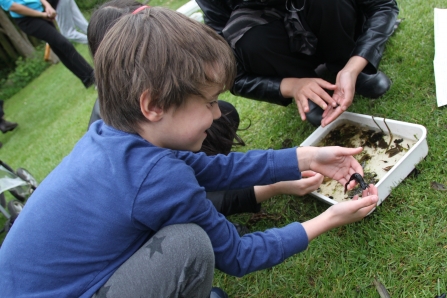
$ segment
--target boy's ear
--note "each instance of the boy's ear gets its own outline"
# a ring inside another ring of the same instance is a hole
[[[151,107],[150,103],[151,99],[150,94],[148,90],[146,90],[141,94],[140,99],[140,108],[142,113],[145,117],[147,119],[152,122],[156,122],[162,119],[164,114],[163,110],[161,108],[157,107]]]

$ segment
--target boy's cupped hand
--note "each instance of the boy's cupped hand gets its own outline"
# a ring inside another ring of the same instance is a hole
[[[303,223],[302,224],[308,236],[308,240],[310,241],[325,232],[337,227],[359,221],[367,215],[377,206],[378,200],[378,190],[372,183],[362,194],[362,199],[358,199],[358,195],[354,199],[349,201],[338,203],[333,205],[324,212],[318,216]]]
[[[330,207],[327,211],[333,225],[333,228],[336,227],[355,222],[360,220],[370,213],[377,205],[378,201],[378,188],[371,183],[368,188],[362,192],[362,200],[357,195],[350,201],[348,201],[336,204]]]

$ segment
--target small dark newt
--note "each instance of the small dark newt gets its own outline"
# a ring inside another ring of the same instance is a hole
[[[358,173],[354,173],[350,178],[348,182],[345,185],[345,189],[344,193],[346,194],[347,190],[347,188],[349,184],[352,180],[356,180],[359,184],[363,191],[364,190],[367,188],[369,188],[368,184],[364,181],[363,177]]]

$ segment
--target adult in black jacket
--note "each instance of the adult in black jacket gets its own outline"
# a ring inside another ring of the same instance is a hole
[[[234,51],[238,65],[238,74],[231,93],[240,96],[282,105],[289,105],[294,97],[302,120],[306,119],[314,125],[326,125],[334,120],[351,105],[355,93],[371,98],[378,98],[390,88],[391,83],[387,76],[377,69],[383,54],[385,44],[393,31],[398,12],[398,8],[395,0],[218,0],[196,0],[205,15],[205,23],[222,35],[227,40]],[[315,69],[322,64],[326,64],[327,69],[337,75],[335,85],[318,78]],[[328,94],[328,90],[333,90],[333,95]]]

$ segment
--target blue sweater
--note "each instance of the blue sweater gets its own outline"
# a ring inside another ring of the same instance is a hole
[[[175,151],[154,146],[137,135],[125,133],[107,126],[98,120],[75,146],[73,150],[46,178],[29,199],[5,240],[0,250],[0,292],[3,297],[89,297],[104,284],[112,274],[156,232],[165,226],[181,223],[196,223],[206,231],[210,238],[215,253],[216,267],[226,273],[238,276],[276,265],[288,257],[307,248],[308,240],[306,233],[300,223],[293,223],[281,228],[276,228],[239,237],[233,225],[217,212],[206,196],[205,190],[211,191],[245,187],[253,185],[269,184],[282,180],[293,180],[301,178],[297,165],[296,149],[254,151],[209,157],[204,154]]]

